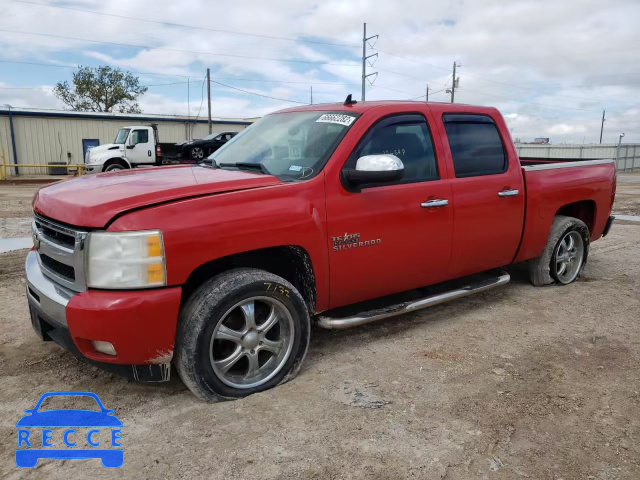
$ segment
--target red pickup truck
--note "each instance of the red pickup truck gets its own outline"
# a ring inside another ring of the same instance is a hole
[[[521,165],[500,112],[493,108],[453,104],[405,102],[354,102],[349,99],[343,104],[316,105],[285,110],[264,117],[220,148],[204,164],[107,173],[57,183],[39,190],[34,199],[34,247],[26,259],[27,293],[33,327],[44,340],[54,340],[92,362],[128,373],[138,380],[168,380],[172,361],[187,387],[204,400],[237,398],[275,386],[297,375],[308,350],[312,320],[324,328],[346,328],[436,304],[506,283],[510,275],[493,269],[528,260],[533,285],[570,284],[579,276],[587,259],[589,243],[608,233],[617,180],[613,160],[598,160],[561,164]]]

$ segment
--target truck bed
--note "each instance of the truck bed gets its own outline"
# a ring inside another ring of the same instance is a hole
[[[586,219],[586,223],[590,230],[592,241],[600,238],[608,220],[608,215],[614,199],[616,172],[614,159],[606,159],[579,161],[544,161],[521,159],[526,195],[526,206],[523,232],[521,245],[515,260],[517,262],[535,258],[540,255],[546,243],[555,214],[562,214]]]

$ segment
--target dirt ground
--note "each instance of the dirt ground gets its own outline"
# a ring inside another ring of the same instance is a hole
[[[345,331],[313,330],[310,353],[299,377],[284,386],[234,402],[207,404],[197,401],[175,375],[170,383],[157,385],[134,383],[86,365],[51,342],[41,343],[30,327],[22,269],[26,250],[0,254],[0,456],[0,478],[155,478],[301,478],[324,479],[352,478],[487,479],[640,479],[640,223],[616,223],[608,237],[593,244],[585,277],[569,287],[532,288],[522,268],[511,268],[512,282],[504,287],[424,311]],[[16,420],[47,390],[83,390],[95,392],[123,422],[124,467],[116,471],[103,468],[98,460],[41,460],[34,471],[19,470],[12,460],[17,443]],[[32,187],[0,187],[0,237],[26,235]],[[620,175],[616,212],[640,215],[640,175]]]

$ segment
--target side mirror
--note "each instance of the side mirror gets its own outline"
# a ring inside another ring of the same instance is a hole
[[[358,191],[360,185],[372,183],[383,183],[395,181],[402,178],[404,171],[404,166],[401,160],[397,156],[390,154],[377,154],[375,155],[368,155],[361,157],[357,160],[355,169],[344,169],[342,173],[344,180]]]
[[[132,134],[128,137],[126,148],[129,149],[130,149],[134,148],[136,144],[134,142],[134,135]]]

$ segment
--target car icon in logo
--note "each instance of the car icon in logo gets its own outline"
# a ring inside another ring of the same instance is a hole
[[[110,468],[120,468],[124,461],[124,452],[120,445],[122,423],[114,414],[114,410],[105,408],[97,395],[91,392],[73,391],[47,392],[41,396],[33,409],[25,409],[26,414],[17,422],[18,432],[18,447],[15,453],[15,462],[18,467],[27,468],[35,467],[39,459],[76,459],[99,458],[104,466]],[[40,411],[43,401],[50,397],[93,397],[100,411],[84,409],[61,409]],[[65,448],[53,448],[53,435],[54,429],[64,430],[60,432]],[[110,448],[105,448],[96,438],[105,430],[109,430]],[[75,448],[82,437],[76,428],[90,428],[84,437],[89,448]],[[42,429],[41,436],[37,435],[31,428]]]

